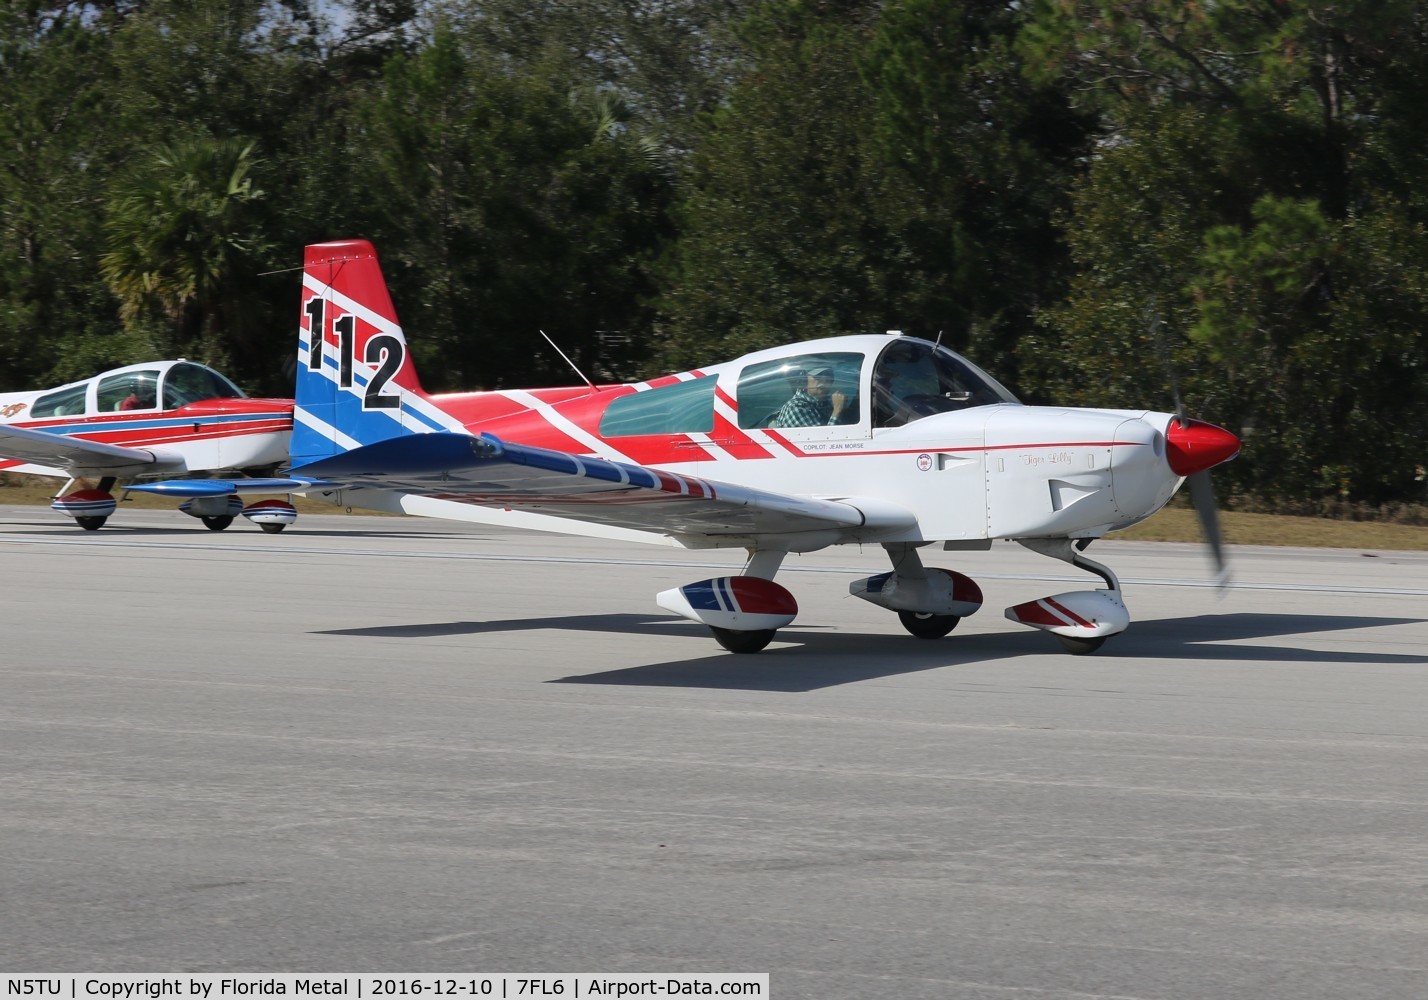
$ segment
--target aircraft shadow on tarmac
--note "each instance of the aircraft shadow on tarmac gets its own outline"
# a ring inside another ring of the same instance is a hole
[[[677,618],[619,614],[454,622],[321,631],[320,635],[421,639],[429,637],[558,630],[685,638],[708,655],[553,679],[553,683],[709,688],[800,692],[939,668],[988,663],[1044,654],[1060,654],[1054,638],[1034,631],[956,634],[932,642],[899,635],[852,633],[831,627],[790,627],[780,630],[774,644],[760,654],[745,657],[716,650],[705,629]],[[1420,619],[1237,613],[1136,622],[1126,634],[1112,638],[1091,661],[1132,660],[1246,661],[1271,663],[1427,664],[1428,656],[1378,652],[1369,648],[1309,649],[1300,647],[1244,644],[1248,640],[1419,623]],[[1065,656],[1068,669],[1086,660]]]

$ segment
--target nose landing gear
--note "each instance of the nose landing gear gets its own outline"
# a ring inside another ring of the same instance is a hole
[[[1007,608],[1005,614],[1008,619],[1055,634],[1066,650],[1074,655],[1085,655],[1097,651],[1108,637],[1124,631],[1129,626],[1129,615],[1122,600],[1119,580],[1109,568],[1084,556],[1071,539],[1032,538],[1016,540],[1031,550],[1068,563],[1101,577],[1108,585],[1108,589],[1063,593]]]

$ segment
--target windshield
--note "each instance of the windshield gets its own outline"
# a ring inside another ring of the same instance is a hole
[[[899,338],[888,345],[878,358],[873,375],[874,427],[899,426],[933,414],[997,403],[1017,403],[1016,398],[995,380],[974,365],[952,352],[923,341]]]
[[[202,400],[230,398],[244,398],[245,394],[219,373],[204,366],[192,363],[183,363],[172,366],[165,377],[163,395],[164,409],[172,409]]]

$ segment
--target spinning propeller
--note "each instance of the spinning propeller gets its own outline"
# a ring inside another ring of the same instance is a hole
[[[1173,472],[1186,478],[1192,503],[1198,516],[1203,535],[1209,547],[1218,585],[1225,586],[1229,576],[1214,491],[1209,469],[1236,456],[1240,449],[1240,441],[1235,435],[1215,425],[1185,417],[1177,399],[1177,414],[1167,430],[1167,457]]]
[[[1152,307],[1150,324],[1170,382],[1175,404],[1175,416],[1166,433],[1168,461],[1173,472],[1186,479],[1192,504],[1197,514],[1203,536],[1209,548],[1218,586],[1224,588],[1230,577],[1210,468],[1236,457],[1242,444],[1237,436],[1215,425],[1186,416],[1177,377],[1161,332],[1159,316]]]

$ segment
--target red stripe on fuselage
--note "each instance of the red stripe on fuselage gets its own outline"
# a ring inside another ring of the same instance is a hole
[[[237,424],[215,425],[194,430],[192,424],[185,424],[172,427],[106,431],[87,431],[72,436],[85,440],[128,447],[136,447],[153,444],[220,439],[290,431],[292,422],[279,420]]]
[[[795,446],[791,443],[782,435],[772,430],[767,429],[763,432],[785,449],[792,455],[796,457],[812,457]]]
[[[717,446],[736,459],[767,459],[775,457],[773,453],[753,439],[716,410],[715,415],[713,439],[710,443]]]

